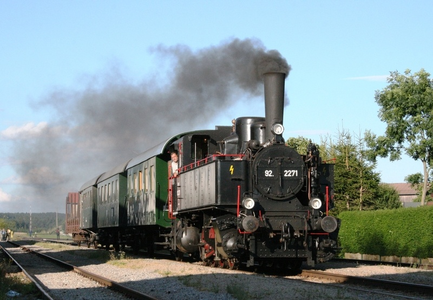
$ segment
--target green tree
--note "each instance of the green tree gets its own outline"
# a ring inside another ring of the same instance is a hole
[[[354,139],[350,133],[345,130],[340,131],[337,139],[337,143],[330,143],[331,148],[328,152],[334,154],[336,159],[335,166],[335,195],[334,195],[336,206],[339,212],[346,210],[367,210],[376,209],[375,204],[380,178],[378,173],[374,172],[375,164],[365,159],[364,148],[364,142],[362,138]]]
[[[6,219],[0,218],[0,230],[4,228],[4,229],[11,228],[11,224],[12,222]]]
[[[421,173],[414,173],[416,174],[412,174],[405,177],[405,181],[411,184],[412,188],[416,189],[418,192],[418,196],[412,201],[416,202],[420,202],[422,193],[424,177]],[[429,177],[428,180],[428,188],[426,198],[426,203],[430,200],[432,200],[433,188],[432,184],[431,183],[431,177]]]
[[[2,228],[6,228],[7,227],[7,223],[6,220],[2,219],[0,219],[0,231]]]
[[[425,199],[428,188],[428,176],[431,170],[433,154],[433,81],[429,78],[430,74],[423,69],[413,75],[410,70],[406,70],[404,74],[400,74],[396,71],[390,73],[388,80],[388,86],[382,90],[375,93],[375,99],[380,107],[379,116],[381,120],[387,123],[387,127],[384,136],[377,136],[369,131],[366,134],[367,143],[370,148],[369,155],[369,159],[375,161],[377,156],[386,157],[389,155],[391,161],[400,159],[403,150],[411,157],[415,160],[421,160],[423,168],[423,185],[421,199],[421,205],[425,205]]]
[[[286,145],[294,149],[300,154],[307,154],[307,148],[311,140],[301,136],[299,136],[296,138],[292,137],[287,140]]]
[[[397,192],[390,187],[380,185],[380,174],[374,171],[376,164],[366,159],[365,149],[365,143],[363,138],[354,139],[349,132],[343,130],[338,133],[336,141],[329,137],[324,138],[318,147],[322,160],[334,163],[334,199],[335,207],[332,214],[337,214],[342,211],[349,210],[363,210],[386,209],[396,208],[401,206]],[[303,137],[288,138],[287,145],[295,149],[301,154],[305,153],[310,140]]]
[[[398,192],[391,186],[387,184],[379,184],[377,192],[376,199],[375,208],[378,209],[394,209],[402,207],[402,203],[400,201]]]

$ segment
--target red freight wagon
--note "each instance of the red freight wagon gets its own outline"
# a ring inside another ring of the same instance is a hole
[[[66,198],[66,224],[65,228],[66,234],[72,234],[76,233],[80,231],[80,218],[79,197],[79,193],[77,192],[70,192]]]

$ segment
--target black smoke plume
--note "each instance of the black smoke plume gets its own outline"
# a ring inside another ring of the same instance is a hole
[[[219,45],[195,51],[185,46],[168,47],[160,45],[150,50],[163,62],[168,63],[168,71],[162,74],[156,72],[136,85],[128,82],[116,67],[104,76],[94,76],[82,89],[73,91],[57,89],[36,103],[38,109],[50,109],[53,113],[53,118],[36,138],[18,140],[14,145],[13,158],[16,163],[16,172],[22,183],[30,189],[26,192],[34,211],[54,211],[58,208],[62,211],[67,192],[77,191],[83,183],[125,161],[179,132],[211,127],[203,127],[218,115],[229,109],[242,96],[258,97],[263,94],[262,74],[267,66],[289,74],[290,67],[277,51],[267,51],[260,41],[249,39],[231,39]],[[24,193],[22,188],[18,194]]]

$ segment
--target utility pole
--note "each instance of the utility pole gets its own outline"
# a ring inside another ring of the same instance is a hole
[[[30,217],[29,228],[29,232],[31,238],[32,235],[32,216],[31,205],[30,207]]]

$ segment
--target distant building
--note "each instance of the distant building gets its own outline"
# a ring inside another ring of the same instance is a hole
[[[387,185],[389,185],[395,189],[396,189],[399,195],[400,200],[402,203],[404,208],[405,207],[415,207],[420,206],[421,202],[413,202],[414,199],[418,196],[417,192],[413,187],[412,189],[411,184],[407,183],[391,183]]]

